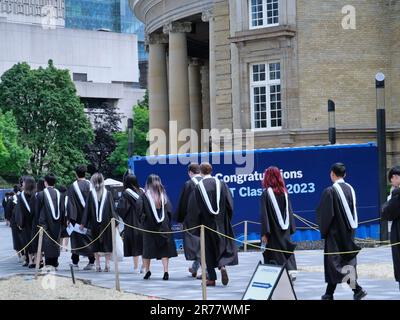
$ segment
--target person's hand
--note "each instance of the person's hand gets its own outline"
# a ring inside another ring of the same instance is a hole
[[[268,241],[266,236],[264,234],[262,237],[262,242],[267,243]]]
[[[84,225],[82,223],[79,227],[79,228],[82,232],[84,228]]]

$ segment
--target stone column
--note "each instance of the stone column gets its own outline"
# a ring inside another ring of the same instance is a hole
[[[170,153],[176,153],[178,150],[186,141],[176,141],[181,130],[190,129],[190,107],[189,92],[188,69],[187,40],[186,33],[191,31],[191,22],[173,22],[163,27],[164,33],[169,34],[169,101],[170,109],[169,111],[170,121],[176,121],[177,129],[177,135],[171,131],[170,136]]]
[[[202,122],[202,91],[200,69],[200,63],[198,58],[191,58],[189,65],[189,87],[190,107],[190,111],[191,129],[196,133],[196,137],[192,137],[192,152],[198,152],[200,149],[200,131],[203,127]]]
[[[202,99],[202,117],[203,129],[210,129],[210,85],[209,66],[207,61],[201,68],[201,77]],[[209,140],[205,140],[201,138],[201,152],[209,152]]]
[[[209,22],[209,51],[210,49],[209,56],[209,77],[210,92],[209,90],[210,98],[210,129],[217,129],[217,125],[216,102],[216,82],[215,67],[216,63],[215,48],[215,43],[214,36],[215,38],[214,25],[214,19],[212,11],[209,10],[202,13],[202,22]]]
[[[152,34],[147,39],[149,47],[149,61],[148,78],[149,100],[149,130],[156,129],[162,130],[165,134],[166,141],[168,141],[169,131],[169,114],[168,93],[167,76],[166,53],[166,45],[168,42],[168,37],[163,34]],[[165,149],[165,153],[168,153],[167,143]],[[160,149],[159,154],[164,153]]]

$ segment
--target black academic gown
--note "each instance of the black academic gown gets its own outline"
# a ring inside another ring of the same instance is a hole
[[[196,218],[195,225],[204,225],[230,237],[234,239],[234,234],[231,222],[233,214],[233,202],[232,195],[227,185],[221,181],[220,213],[217,215],[210,213],[202,197],[199,186],[197,186],[193,196],[190,201],[189,206],[189,210]],[[237,247],[235,241],[220,235],[212,231],[205,229],[205,245],[207,268],[213,268],[231,265],[238,265],[238,260]],[[204,179],[204,185],[214,211],[217,207],[216,198],[216,184],[214,179]]]
[[[8,220],[8,214],[6,210],[7,204],[7,197],[5,197],[4,199],[3,197],[2,203],[4,214],[5,221],[6,220]]]
[[[143,237],[143,253],[142,255],[144,259],[156,259],[176,257],[177,255],[176,246],[172,234],[155,234],[144,232]],[[161,223],[158,223],[155,218],[148,199],[144,193],[141,197],[143,205],[141,218],[141,222],[143,229],[152,231],[163,232],[167,232],[171,231],[171,223],[172,209],[169,200],[167,202],[164,206],[165,218]],[[161,218],[162,212],[161,208],[157,210],[158,216]]]
[[[322,238],[325,239],[324,253],[343,252],[347,252],[361,250],[356,244],[354,238],[355,234],[355,230],[351,228],[346,216],[346,214],[338,194],[333,187],[328,187],[323,192],[317,211],[317,218]],[[356,258],[358,251],[350,254],[324,255],[325,282],[332,284],[342,283],[344,276],[342,272],[344,266],[351,266],[356,268],[357,262]],[[339,183],[347,200],[352,213],[354,216],[353,207],[353,203],[351,191],[347,184]]]
[[[392,224],[390,232],[390,238],[391,244],[400,243],[400,189],[396,188],[398,189],[393,190],[391,199],[386,202],[383,206],[382,211],[382,219],[385,220],[392,221]],[[395,278],[397,282],[400,282],[400,245],[391,246],[393,261]]]
[[[264,251],[263,255],[265,264],[272,264],[283,265],[286,263],[287,270],[296,270],[297,268],[294,254],[280,252],[268,250],[268,248],[272,249],[293,252],[297,246],[291,241],[291,236],[296,230],[294,218],[290,200],[289,201],[289,228],[286,230],[282,230],[277,218],[272,202],[266,189],[261,196],[261,235],[266,236],[268,241],[266,246],[267,250]],[[284,220],[286,219],[286,207],[285,194],[275,195],[281,213]]]
[[[85,209],[80,200],[75,190],[73,185],[71,185],[68,190],[67,195],[68,195],[67,212],[67,220],[73,225],[77,224],[81,225],[84,212]],[[70,236],[72,253],[84,256],[92,256],[94,252],[92,245],[86,247],[92,240],[91,233],[89,232],[85,235],[76,232],[72,232]],[[78,180],[78,185],[81,192],[86,205],[89,195],[90,191],[90,182],[86,180]],[[74,250],[74,248],[84,248],[79,250]]]
[[[141,218],[143,204],[142,203],[142,198],[135,199],[126,191],[124,191],[121,198],[119,199],[117,207],[117,214],[122,218],[124,222],[132,226],[136,227],[141,228],[140,218]],[[141,231],[132,228],[128,226],[124,226],[124,236],[123,240],[124,246],[124,257],[134,257],[142,255],[143,251],[143,235]],[[142,191],[138,194],[141,195]]]
[[[3,204],[5,216],[5,219],[9,221],[11,220],[12,212],[12,210],[10,210],[9,202],[11,198],[12,200],[12,196],[7,196],[4,200],[4,204]]]
[[[39,193],[37,192],[32,199],[31,209],[32,215],[33,216],[32,221],[31,238],[32,238],[36,235],[39,230],[40,208],[41,203],[40,205],[39,196],[38,198]],[[37,253],[39,236],[37,236],[33,241],[30,246],[29,249],[29,253],[35,254]]]
[[[189,229],[196,226],[197,221],[196,214],[190,211],[188,206],[196,188],[196,184],[190,179],[185,183],[180,195],[177,209],[176,214],[178,224],[179,223],[183,223],[183,229]],[[186,260],[190,260],[192,261],[200,259],[200,229],[195,229],[190,231],[185,232],[183,236],[184,251]],[[196,181],[200,181],[203,177],[195,177]]]
[[[44,191],[38,193],[37,198],[40,215],[39,216],[39,223],[49,235],[49,237],[45,232],[43,238],[43,244],[42,246],[45,258],[58,258],[60,255],[60,246],[56,243],[59,243],[61,233],[61,229],[64,227],[65,221],[65,197],[60,194],[60,205],[58,210],[57,197],[56,192],[54,188],[46,188],[49,190],[50,196],[52,200],[55,212],[57,219],[54,219],[51,210],[50,205]]]
[[[108,191],[106,197],[103,210],[102,218],[102,222],[97,222],[96,213],[95,201],[93,196],[91,192],[90,192],[86,202],[84,213],[82,217],[81,224],[83,224],[86,228],[90,230],[93,239],[97,239],[91,246],[94,253],[112,253],[113,249],[112,242],[112,232],[111,225],[107,226],[113,218],[118,219],[118,216],[116,215],[114,206],[115,206],[113,198],[111,192]],[[100,211],[101,199],[97,199],[99,200],[98,205]],[[104,232],[102,231],[107,227],[107,229]],[[102,235],[100,236],[101,231]]]
[[[24,247],[31,241],[32,237],[32,226],[34,218],[33,205],[34,207],[34,195],[29,195],[25,194],[25,197],[30,210],[29,212],[22,198],[22,196],[20,193],[17,198],[17,203],[15,207],[15,220],[18,227],[20,231],[22,246]],[[29,249],[28,247],[28,252],[31,253]]]
[[[14,251],[19,251],[23,249],[22,233],[20,229],[18,228],[15,215],[16,211],[15,209],[16,207],[18,196],[16,195],[9,198],[7,204],[7,211],[9,212],[10,216],[10,225],[12,233],[13,247]]]

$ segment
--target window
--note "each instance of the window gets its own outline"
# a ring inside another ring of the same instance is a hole
[[[280,63],[270,63],[268,64],[254,64],[250,66],[251,71],[250,74],[250,83],[252,122],[252,128],[256,130],[281,129],[282,125],[282,114],[281,91],[281,74]]]
[[[260,28],[265,27],[275,26],[279,24],[279,0],[249,0],[249,13],[250,29]]]
[[[85,73],[73,73],[73,81],[87,82],[87,74]]]

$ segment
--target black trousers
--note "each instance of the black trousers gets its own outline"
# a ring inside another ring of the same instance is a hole
[[[74,253],[71,255],[71,259],[73,263],[74,264],[78,264],[79,262],[79,255]],[[90,255],[92,256],[88,256],[89,262],[90,264],[94,264],[95,263],[95,259],[94,255]]]
[[[52,266],[56,268],[59,266],[58,259],[58,257],[54,258],[45,258],[45,265],[48,266]]]
[[[327,285],[326,294],[329,295],[333,295],[336,289],[337,285],[338,284],[334,284],[328,283]],[[361,291],[362,289],[362,288],[356,281],[355,285],[356,285],[355,289],[352,289],[354,293],[357,293]],[[347,283],[350,285],[350,279]]]
[[[217,280],[217,275],[215,269],[216,268],[211,267],[207,267],[207,272],[208,280],[212,280],[213,281]]]
[[[214,267],[207,267],[207,279],[210,280],[214,281],[217,280],[217,275]],[[219,270],[221,270],[221,267],[218,267]]]

